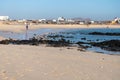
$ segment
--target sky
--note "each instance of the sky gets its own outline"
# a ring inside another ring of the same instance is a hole
[[[107,20],[112,19],[116,17],[120,17],[120,9],[119,11],[120,5],[120,0],[0,0],[0,16],[10,16],[10,18],[15,19],[39,19],[43,18],[50,19],[56,18],[62,16],[66,18],[78,18],[76,17],[83,18],[90,18],[94,20]]]

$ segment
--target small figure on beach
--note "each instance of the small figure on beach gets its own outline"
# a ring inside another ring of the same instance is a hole
[[[28,35],[27,30],[28,32],[29,26],[30,24],[27,22],[25,22],[26,32],[25,39],[27,40],[28,39]]]
[[[29,24],[28,22],[25,23],[26,27],[26,30],[28,30]]]

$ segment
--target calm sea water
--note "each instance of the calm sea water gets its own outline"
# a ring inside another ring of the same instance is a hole
[[[22,40],[26,39],[26,32],[18,33],[7,31],[0,31],[0,36],[2,36],[6,38],[10,38],[15,39]],[[29,30],[27,31],[28,37],[29,38],[31,38],[35,36],[36,35],[40,35],[47,34],[51,32],[56,32],[62,30],[60,29],[61,30],[55,29],[39,29],[35,30]]]
[[[82,42],[100,42],[108,40],[120,40],[120,36],[112,36],[108,35],[110,36],[106,35],[89,35],[88,33],[94,32],[109,33],[120,33],[120,28],[116,29],[105,28],[102,28],[98,29],[65,29],[61,31],[57,32],[54,32],[47,35],[51,35],[53,36],[57,35],[61,35],[66,37],[68,37],[64,39],[69,40],[74,43],[81,41]],[[87,49],[87,50],[91,51],[100,52],[98,53],[113,54],[120,54],[120,52],[108,51],[102,49],[98,47],[93,47],[92,45],[92,47]],[[60,39],[59,36],[56,40]],[[54,38],[53,40],[55,40]]]
[[[100,35],[90,35],[87,33],[95,32],[108,33],[106,32],[113,33],[120,33],[120,28],[116,29],[104,28],[97,29],[99,28],[95,29],[81,29],[77,28],[79,29],[44,29],[30,30],[26,33],[28,33],[28,37],[31,38],[36,35],[36,36],[41,35],[46,35],[46,36],[50,35],[54,36],[57,35],[61,35],[67,37],[64,39],[69,40],[74,43],[79,42],[77,41],[88,42],[100,42],[108,40],[120,40],[120,36],[116,36]],[[26,34],[25,32],[21,33],[17,33],[4,31],[0,31],[0,36],[2,36],[8,38],[23,40],[25,39],[25,34]],[[96,47],[91,47],[93,48],[88,48],[88,50],[93,51],[100,52],[100,53],[115,54],[120,54],[120,52],[118,52],[106,51]],[[60,37],[57,37],[56,40],[60,39]],[[53,39],[51,38],[50,38],[48,39]],[[55,40],[54,38],[53,40]]]
[[[54,35],[52,36],[57,35],[62,35],[67,37],[71,37],[70,38],[66,38],[66,40],[69,40],[73,42],[79,42],[77,41],[88,42],[100,42],[108,40],[120,40],[120,36],[115,36],[101,35],[89,35],[88,33],[94,32],[109,33],[120,33],[120,29],[116,29],[102,28],[103,29],[99,28],[101,29],[65,29],[61,31],[54,33],[56,34],[52,33],[54,34],[48,34],[50,35]],[[86,39],[83,39],[84,38]]]

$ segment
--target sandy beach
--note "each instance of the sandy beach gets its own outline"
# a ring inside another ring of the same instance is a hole
[[[5,39],[5,38],[0,36],[0,41]]]
[[[120,80],[120,10],[118,9],[120,6],[120,0],[0,0],[1,4],[0,5],[0,80]]]
[[[77,50],[77,47],[74,47],[70,49],[67,49],[67,47],[61,47],[57,48],[51,47],[45,47],[45,45],[36,46],[22,45],[0,45],[0,80],[119,80],[120,78],[120,56],[116,55],[110,55],[93,52],[88,51],[84,52],[80,51]],[[30,25],[30,29],[49,28],[105,28],[108,26],[111,28],[120,28],[120,25],[92,25],[88,27],[85,25]],[[23,25],[0,25],[0,30],[3,31],[21,32],[25,30],[25,26]],[[5,39],[2,37],[0,37],[0,40]]]
[[[120,56],[113,55],[109,55],[91,52],[83,52],[77,51],[77,48],[69,49],[65,48],[61,48],[45,47],[44,45],[38,46],[16,45],[0,45],[0,65],[1,63],[0,70],[0,80],[119,80],[120,78]]]
[[[120,25],[88,25],[90,26],[84,25],[58,25],[50,24],[46,24],[32,25],[32,23],[29,27],[29,29],[34,29],[47,28],[58,28],[56,29],[61,28],[120,28]],[[0,30],[3,31],[8,31],[17,32],[21,32],[25,31],[25,25],[10,25],[0,24]]]

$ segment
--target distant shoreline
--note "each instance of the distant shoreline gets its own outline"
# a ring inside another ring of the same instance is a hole
[[[62,25],[54,24],[43,24],[35,25],[31,24],[29,27],[30,30],[38,29],[43,28],[57,28],[57,29],[61,28],[59,29],[64,28],[62,29],[66,28],[68,29],[71,28],[87,28],[85,29],[90,28],[120,28],[120,25],[64,25],[60,24]],[[0,31],[6,31],[19,32],[24,32],[25,30],[25,25],[10,25],[4,24],[0,24]]]

